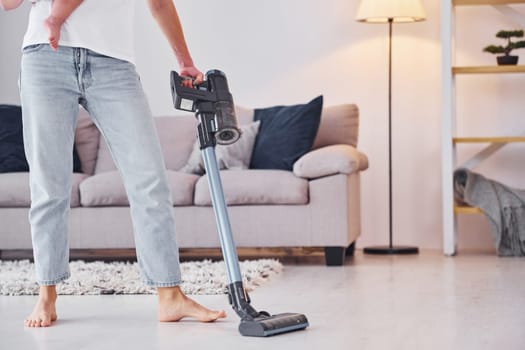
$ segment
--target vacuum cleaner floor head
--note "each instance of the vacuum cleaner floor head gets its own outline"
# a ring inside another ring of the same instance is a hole
[[[305,329],[309,324],[305,315],[296,313],[283,313],[270,316],[262,316],[255,318],[252,320],[241,320],[241,324],[239,326],[239,330],[242,335],[246,336],[263,337],[270,336],[293,331]]]

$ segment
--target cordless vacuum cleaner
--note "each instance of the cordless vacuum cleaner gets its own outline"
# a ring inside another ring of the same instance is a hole
[[[225,74],[217,70],[212,70],[206,73],[205,81],[197,86],[191,87],[186,87],[181,84],[186,78],[182,77],[175,71],[171,71],[171,87],[174,105],[176,109],[194,112],[198,121],[198,137],[206,171],[223,255],[226,265],[229,283],[227,290],[230,304],[241,319],[239,330],[242,335],[247,336],[265,337],[293,331],[305,329],[309,324],[304,314],[286,313],[272,315],[264,311],[256,311],[250,304],[250,299],[243,286],[236,248],[234,242],[221,182],[215,151],[216,144],[228,145],[237,141],[242,136],[238,126],[234,108],[233,98],[230,92]]]

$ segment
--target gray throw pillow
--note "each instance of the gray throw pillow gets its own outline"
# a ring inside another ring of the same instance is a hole
[[[250,163],[254,144],[260,125],[260,121],[257,121],[240,127],[242,134],[240,139],[236,142],[230,145],[216,145],[216,151],[217,161],[220,169],[247,169]],[[194,144],[192,151],[186,165],[179,171],[183,172],[201,175],[205,173],[204,163],[202,158],[198,138]]]

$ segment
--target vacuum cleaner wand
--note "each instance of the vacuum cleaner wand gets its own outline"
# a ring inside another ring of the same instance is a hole
[[[309,325],[305,315],[296,313],[285,313],[272,315],[264,311],[259,312],[250,305],[250,299],[242,284],[242,280],[236,248],[234,242],[215,153],[216,143],[223,144],[230,144],[235,142],[242,136],[235,115],[233,99],[228,86],[225,74],[217,70],[213,70],[206,73],[205,81],[197,86],[192,88],[182,86],[183,78],[175,71],[171,71],[171,88],[175,109],[195,112],[198,122],[198,137],[206,171],[223,255],[225,261],[229,282],[227,290],[230,304],[241,319],[239,330],[242,335],[264,337],[304,329]]]

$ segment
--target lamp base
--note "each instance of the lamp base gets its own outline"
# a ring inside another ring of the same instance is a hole
[[[384,255],[403,255],[418,254],[419,252],[418,247],[404,246],[377,246],[373,247],[366,247],[362,250],[365,254]]]

